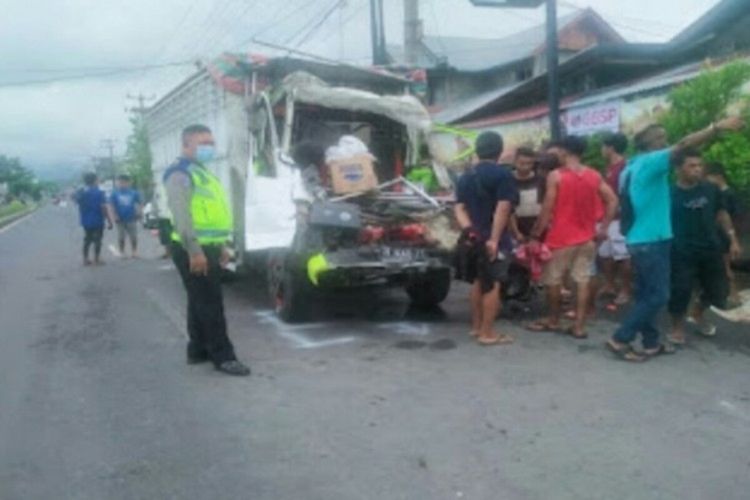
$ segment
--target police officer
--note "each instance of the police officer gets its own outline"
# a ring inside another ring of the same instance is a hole
[[[203,125],[191,125],[182,131],[182,155],[166,171],[163,178],[172,219],[172,256],[186,289],[188,298],[188,330],[187,363],[194,364],[210,361],[220,371],[229,375],[246,376],[250,374],[250,369],[236,359],[233,346],[227,334],[220,277],[222,268],[228,261],[229,255],[225,246],[231,235],[233,226],[230,205],[226,194],[218,179],[204,167],[214,158],[215,145],[211,130]]]

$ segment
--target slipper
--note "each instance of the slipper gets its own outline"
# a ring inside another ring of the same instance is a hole
[[[610,312],[617,312],[618,308],[618,305],[615,303],[611,303],[606,306],[606,310]]]
[[[526,330],[539,333],[557,333],[561,331],[561,325],[551,325],[549,322],[542,320],[524,324],[523,326]]]
[[[671,344],[677,346],[685,346],[687,342],[685,338],[684,337],[680,338],[672,336],[673,335],[668,335],[667,337],[667,341]]]
[[[489,338],[477,337],[477,341],[479,345],[484,346],[505,345],[513,343],[514,339],[507,335],[498,335]]]
[[[478,333],[474,330],[470,330],[468,333],[469,336],[473,338],[474,338],[478,337]]]
[[[579,340],[583,340],[588,338],[588,334],[586,333],[580,334],[580,335],[575,333],[575,331],[573,327],[569,327],[562,332],[564,335],[572,337],[575,339]]]
[[[618,347],[611,342],[610,340],[605,343],[606,348],[613,354],[623,361],[635,363],[645,362],[648,358],[634,351],[631,346],[627,345],[620,347]]]
[[[570,310],[564,313],[564,318],[571,320],[575,320],[577,315],[575,310]]]
[[[644,354],[648,359],[664,355],[674,355],[677,351],[674,345],[666,344],[660,344],[656,351],[651,353],[644,351]]]
[[[713,337],[717,335],[717,327],[709,322],[704,321],[698,324],[698,333],[704,336],[709,337]]]

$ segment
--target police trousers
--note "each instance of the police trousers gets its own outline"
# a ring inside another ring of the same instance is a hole
[[[188,357],[195,360],[208,359],[216,365],[236,359],[233,346],[228,336],[224,311],[221,281],[221,268],[220,264],[221,246],[204,246],[203,250],[208,262],[209,270],[207,276],[199,276],[190,273],[189,255],[180,243],[172,242],[172,258],[178,270],[187,293],[187,325],[189,340],[187,350]]]

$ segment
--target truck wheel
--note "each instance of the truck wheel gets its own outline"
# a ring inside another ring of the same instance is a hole
[[[443,302],[447,297],[449,293],[451,284],[451,275],[450,270],[445,269],[431,272],[410,281],[405,288],[413,304],[418,307],[425,308],[433,307]]]
[[[306,282],[306,276],[289,266],[288,257],[283,254],[273,254],[269,257],[268,270],[268,278],[269,292],[272,305],[279,318],[286,322],[291,323],[301,322],[307,319],[309,311],[308,307],[309,291],[309,286]]]

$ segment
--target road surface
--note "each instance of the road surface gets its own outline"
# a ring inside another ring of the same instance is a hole
[[[73,208],[48,207],[0,232],[0,497],[4,499],[354,499],[747,499],[750,491],[750,333],[724,324],[715,341],[692,337],[690,346],[676,356],[638,366],[612,360],[601,346],[614,323],[603,318],[593,325],[591,339],[580,343],[558,335],[522,333],[515,318],[499,324],[518,338],[514,346],[482,348],[467,339],[465,289],[458,286],[443,310],[427,314],[412,312],[401,292],[328,298],[313,323],[292,328],[275,320],[261,294],[245,281],[228,285],[226,304],[231,333],[240,357],[252,365],[253,377],[242,379],[221,376],[209,366],[187,366],[184,361],[184,294],[170,262],[159,260],[153,237],[144,232],[144,259],[119,260],[111,256],[112,232],[105,238],[106,267],[82,268],[79,253],[81,235]]]

